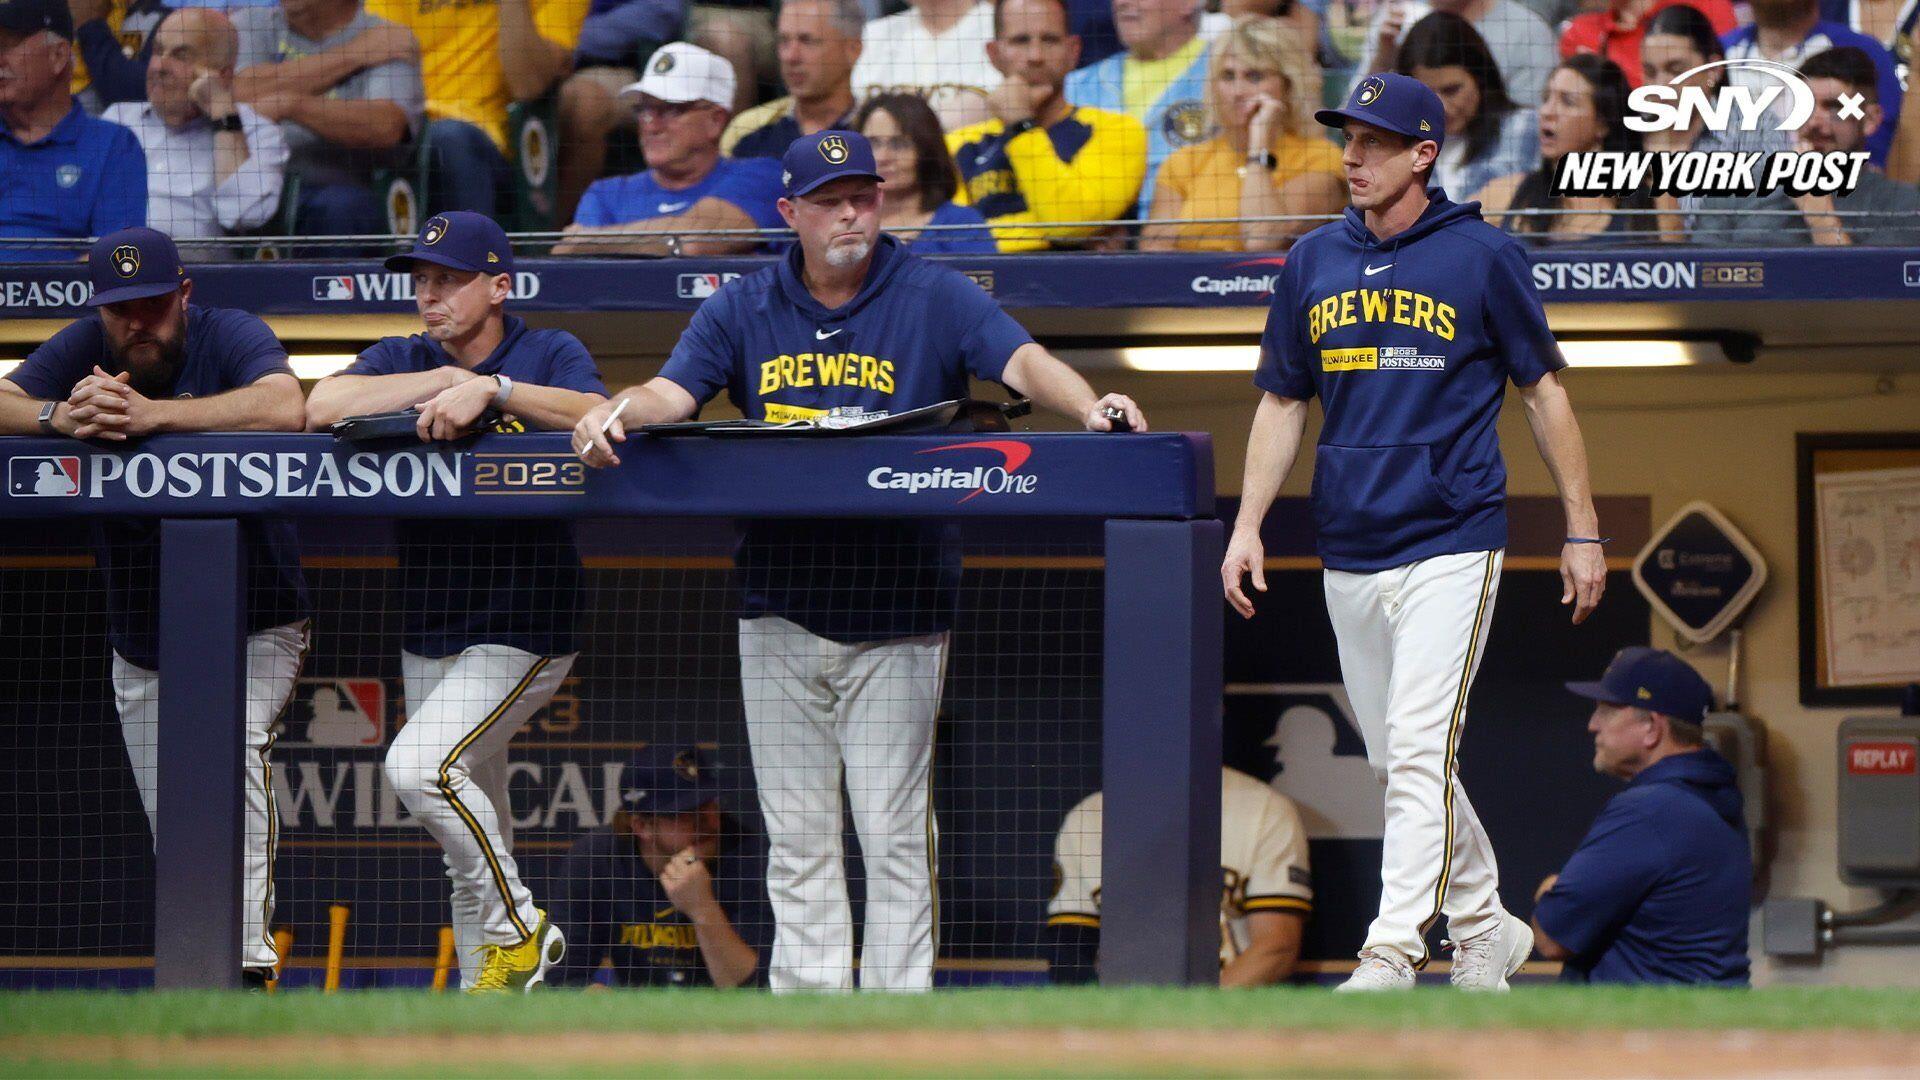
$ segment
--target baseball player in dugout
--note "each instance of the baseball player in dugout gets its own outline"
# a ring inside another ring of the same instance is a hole
[[[480,992],[530,989],[564,953],[564,938],[537,906],[511,855],[512,837],[506,782],[506,745],[561,685],[577,656],[572,625],[582,571],[570,521],[420,520],[396,522],[405,616],[401,662],[408,720],[389,747],[384,770],[399,798],[442,847],[452,887],[452,918],[463,988]],[[513,271],[513,254],[501,226],[477,212],[450,212],[428,219],[411,252],[387,259],[388,270],[410,272],[424,332],[377,341],[340,373],[318,382],[308,400],[307,424],[317,431],[344,417],[416,408],[421,441],[453,440],[484,430],[566,429],[605,397],[605,388],[585,345],[566,331],[530,328],[505,312]]]
[[[1295,803],[1258,779],[1228,767],[1222,770],[1220,985],[1229,988],[1259,986],[1286,981],[1298,961],[1305,923],[1313,908],[1307,838]],[[1080,983],[1094,980],[1100,929],[1103,794],[1097,791],[1068,811],[1055,842],[1054,888],[1043,938],[1049,957],[1053,983]]]
[[[743,696],[758,793],[769,836],[768,888],[777,924],[768,982],[776,990],[852,988],[854,944],[841,838],[842,770],[866,872],[866,916],[859,973],[863,989],[924,990],[931,986],[936,934],[933,821],[929,790],[932,741],[961,573],[957,533],[949,524],[794,519],[748,523],[737,556],[745,591],[739,631]],[[698,308],[658,377],[596,408],[575,428],[574,446],[590,466],[612,466],[628,426],[686,420],[723,390],[748,419],[782,421],[819,417],[836,407],[892,414],[968,395],[968,376],[999,382],[1091,431],[1112,429],[1102,409],[1119,408],[1135,431],[1147,426],[1136,403],[1121,395],[1098,396],[1078,374],[1045,351],[972,280],[914,255],[879,228],[883,193],[870,147],[860,134],[830,129],[797,139],[784,154],[780,213],[799,238],[779,263],[730,282]]]
[[[1481,220],[1477,204],[1457,205],[1428,182],[1445,133],[1445,113],[1436,94],[1411,77],[1388,73],[1363,79],[1343,109],[1319,111],[1318,122],[1343,130],[1351,204],[1344,219],[1315,229],[1295,245],[1276,283],[1255,383],[1264,391],[1252,425],[1241,505],[1221,572],[1228,601],[1246,618],[1254,613],[1243,579],[1265,591],[1261,523],[1297,458],[1310,398],[1320,397],[1324,420],[1315,458],[1311,506],[1342,674],[1375,771],[1386,783],[1381,902],[1345,991],[1410,988],[1429,959],[1426,932],[1444,915],[1454,950],[1450,981],[1464,989],[1501,990],[1533,948],[1533,932],[1500,903],[1495,855],[1459,780],[1456,757],[1471,683],[1485,647],[1507,538],[1505,476],[1495,427],[1507,380],[1518,387],[1535,440],[1560,494],[1567,525],[1559,566],[1573,623],[1583,621],[1602,597],[1606,571],[1580,431],[1557,373],[1565,364],[1546,320],[1519,243]]]
[[[610,968],[610,985],[622,987],[738,987],[764,984],[769,921],[758,864],[738,849],[719,804],[721,789],[711,758],[697,748],[653,743],[634,755],[621,774],[621,805],[610,824],[587,832],[570,847],[561,870],[552,914],[567,936],[567,959],[548,976],[550,984],[599,987],[594,975],[603,962]]]
[[[171,239],[158,231],[136,226],[96,240],[87,259],[95,313],[75,321],[40,347],[0,384],[0,434],[63,436],[115,445],[161,432],[300,431],[303,415],[302,393],[280,342],[263,322],[247,312],[192,304],[193,285]],[[264,988],[280,960],[269,931],[276,821],[270,789],[269,756],[275,724],[292,691],[307,645],[311,607],[299,565],[297,539],[288,521],[242,518],[248,589],[244,877],[242,965],[245,984]],[[113,652],[111,681],[129,760],[150,828],[156,820],[156,765],[160,675],[158,631],[159,523],[151,520],[117,519],[95,523],[91,542],[108,582],[108,633]],[[70,484],[71,479],[51,469],[41,483]]]

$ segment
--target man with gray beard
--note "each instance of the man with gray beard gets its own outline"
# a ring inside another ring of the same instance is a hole
[[[959,537],[951,525],[923,521],[784,520],[750,522],[737,555],[745,592],[739,628],[743,699],[759,797],[769,836],[768,888],[777,924],[768,982],[775,991],[853,987],[853,935],[841,841],[843,771],[868,882],[860,980],[863,989],[924,990],[931,986],[935,946],[934,829],[929,795],[932,742],[960,581]],[[799,237],[781,262],[728,283],[701,305],[658,376],[589,411],[575,428],[574,447],[592,467],[618,463],[611,444],[625,441],[625,427],[686,420],[724,389],[745,417],[774,423],[819,419],[838,409],[885,416],[968,396],[968,375],[998,382],[1091,430],[1112,430],[1111,407],[1138,432],[1147,427],[1137,405],[1122,395],[1097,396],[1081,376],[1052,356],[969,278],[917,256],[879,228],[884,197],[869,142],[855,131],[826,130],[795,140],[782,158],[781,216]]]

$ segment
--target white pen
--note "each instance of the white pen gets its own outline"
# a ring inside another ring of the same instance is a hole
[[[615,409],[601,425],[600,433],[604,435],[608,432],[614,422],[631,402],[632,398],[623,398]]]

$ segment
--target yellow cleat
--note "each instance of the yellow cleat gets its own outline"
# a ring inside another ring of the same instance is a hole
[[[538,925],[526,939],[514,946],[483,945],[483,967],[469,993],[526,992],[544,982],[547,971],[565,956],[565,942],[562,933],[548,922],[545,913],[541,911]]]

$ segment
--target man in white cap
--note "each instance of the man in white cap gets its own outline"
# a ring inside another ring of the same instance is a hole
[[[637,102],[638,134],[649,168],[641,173],[598,180],[586,190],[555,254],[723,255],[754,251],[761,243],[750,236],[696,236],[680,241],[677,235],[714,230],[784,229],[776,206],[783,193],[778,160],[723,158],[720,147],[736,88],[733,67],[719,55],[683,41],[656,50],[640,80],[621,92]]]

